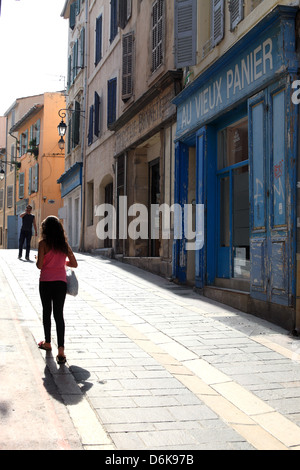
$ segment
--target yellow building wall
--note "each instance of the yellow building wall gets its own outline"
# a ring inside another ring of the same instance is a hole
[[[65,107],[65,96],[61,93],[45,93],[44,98],[44,107],[37,113],[27,119],[18,130],[19,136],[28,129],[28,147],[30,139],[30,127],[40,120],[40,133],[39,154],[37,158],[33,155],[25,152],[20,158],[21,166],[18,174],[25,173],[24,188],[24,196],[21,200],[19,197],[20,185],[18,176],[17,189],[17,202],[26,201],[33,207],[33,214],[35,215],[38,228],[38,235],[40,235],[40,227],[42,222],[47,216],[52,215],[58,216],[58,210],[63,206],[61,196],[60,185],[56,182],[64,171],[64,151],[59,150],[58,143],[59,138],[57,128],[59,121],[58,111]],[[29,193],[29,173],[30,167],[34,172],[35,164],[38,164],[38,185],[37,192]],[[38,239],[33,238],[31,247],[37,248]]]

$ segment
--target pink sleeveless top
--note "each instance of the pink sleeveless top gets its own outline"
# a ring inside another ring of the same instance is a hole
[[[40,275],[40,281],[45,282],[57,281],[61,281],[66,282],[66,254],[51,250],[44,256],[44,260]]]

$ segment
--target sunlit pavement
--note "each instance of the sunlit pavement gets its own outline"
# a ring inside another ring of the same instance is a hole
[[[77,271],[80,285],[79,295],[75,298],[68,296],[65,308],[67,365],[56,366],[55,327],[53,320],[53,352],[48,354],[35,346],[43,337],[38,283],[39,273],[34,262],[35,252],[31,253],[31,262],[17,260],[17,250],[2,250],[0,254],[0,300],[1,304],[0,357],[0,448],[44,448],[122,450],[197,450],[300,449],[300,342],[281,328],[200,296],[190,288],[179,286],[164,279],[120,262],[82,254],[77,255],[79,264]],[[28,423],[21,431],[20,417]]]

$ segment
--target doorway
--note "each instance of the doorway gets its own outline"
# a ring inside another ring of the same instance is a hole
[[[249,199],[249,172],[248,149],[248,119],[245,118],[219,131],[218,136],[217,177],[217,203],[218,209],[217,232],[217,278],[250,280],[250,222]]]
[[[153,218],[151,216],[152,212],[151,208],[155,205],[160,204],[160,159],[156,159],[149,163],[149,173],[150,183],[149,185],[150,193],[149,197],[150,201],[150,208],[149,212],[150,216],[150,222],[149,226],[150,232],[149,241],[150,239],[149,254],[150,257],[159,257],[160,244],[159,235],[160,224],[159,213],[155,213]],[[153,239],[151,234],[158,234]]]

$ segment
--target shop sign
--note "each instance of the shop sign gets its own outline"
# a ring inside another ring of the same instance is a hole
[[[189,97],[182,103],[180,98],[173,101],[177,104],[177,136],[183,135],[187,131],[197,127],[200,127],[226,109],[249,96],[270,80],[274,75],[283,72],[287,66],[285,59],[283,41],[283,35],[280,27],[276,27],[261,35],[246,48],[243,48],[239,55],[235,55],[234,60],[223,61],[223,67],[216,73],[211,73],[206,80],[201,81],[200,77],[201,84],[195,91],[191,92],[187,89],[183,91],[182,95],[186,94]],[[211,68],[217,69],[217,66]]]
[[[115,154],[117,155],[147,136],[151,132],[158,126],[176,114],[176,109],[172,102],[174,95],[174,86],[168,88],[147,105],[132,119],[116,133],[116,145]]]

